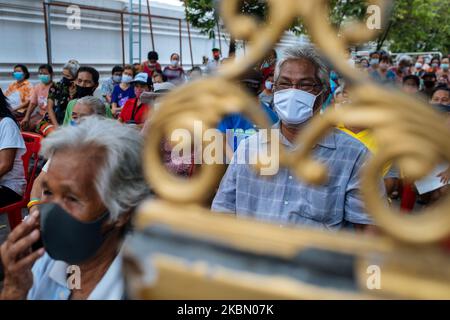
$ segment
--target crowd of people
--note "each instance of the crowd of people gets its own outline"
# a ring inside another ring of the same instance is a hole
[[[56,82],[53,67],[45,63],[38,68],[39,83],[32,88],[30,81],[30,73],[25,65],[17,64],[13,69],[14,80],[4,93],[0,89],[0,207],[21,200],[26,186],[22,157],[26,149],[20,130],[38,133],[44,137],[41,152],[45,164],[34,182],[28,206],[29,213],[22,223],[13,230],[1,247],[1,260],[5,271],[1,299],[124,299],[124,283],[121,271],[123,242],[128,234],[135,209],[146,198],[157,197],[144,180],[142,157],[143,140],[160,98],[178,86],[214,73],[223,61],[220,50],[214,48],[211,60],[186,72],[180,65],[180,55],[174,52],[170,57],[170,64],[162,69],[157,52],[151,51],[143,64],[115,66],[108,79],[101,81],[99,72],[93,66],[82,66],[74,59],[64,65],[60,80]],[[232,159],[211,203],[212,211],[263,220],[281,226],[305,225],[325,230],[378,233],[377,227],[366,212],[361,198],[360,173],[368,158],[379,149],[368,129],[339,125],[311,151],[315,159],[325,164],[329,170],[329,179],[325,185],[312,186],[300,180],[287,168],[281,168],[271,177],[260,177],[249,164],[238,163],[237,158],[247,158],[269,142],[260,135],[259,128],[243,115],[235,113],[227,116],[217,125],[217,130],[231,137]],[[314,117],[318,117],[328,108],[338,108],[351,102],[351,88],[336,70],[332,69],[310,44],[287,48],[280,59],[275,50],[238,80],[238,84],[254,97],[274,128],[279,129],[281,142],[290,152],[296,148],[295,138]],[[449,57],[401,56],[394,62],[387,52],[380,51],[352,63],[381,85],[396,86],[406,94],[421,99],[450,121],[450,92]],[[425,205],[432,204],[446,194],[450,173],[448,163],[436,175],[443,185],[422,195],[395,164],[387,164],[380,178],[380,188],[388,202],[404,196],[406,188]],[[196,165],[173,158],[169,141],[161,141],[161,153],[168,170],[175,175],[188,178],[195,173]],[[66,268],[76,264],[81,270],[81,288],[67,288]],[[184,159],[192,159],[191,155],[184,155]]]

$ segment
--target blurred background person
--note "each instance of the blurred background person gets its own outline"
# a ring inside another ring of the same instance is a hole
[[[117,117],[120,112],[128,99],[135,98],[134,87],[131,83],[134,77],[134,70],[132,65],[126,65],[123,71],[120,84],[116,85],[113,90],[111,97],[111,111],[114,117]]]
[[[170,82],[175,85],[180,85],[184,83],[185,81],[185,73],[184,69],[180,66],[180,58],[179,54],[175,53],[173,53],[170,57],[170,65],[164,68],[163,74],[166,78],[168,82]]]
[[[26,149],[19,127],[11,111],[10,111],[8,103],[1,89],[0,90],[0,208],[21,200],[26,184],[22,159],[22,155],[25,153]]]
[[[436,74],[431,72],[427,72],[423,74],[422,79],[423,86],[421,90],[422,95],[423,94],[429,99],[431,98],[434,92],[435,86],[436,88],[437,79]]]
[[[77,96],[77,87],[75,82],[80,64],[75,60],[70,60],[63,66],[62,76],[61,80],[50,87],[48,96],[47,109],[47,113],[39,125],[38,129],[42,134],[49,127],[48,123],[55,127],[62,123],[64,119],[66,109],[69,102]]]
[[[162,83],[167,81],[167,79],[163,72],[158,71],[154,71],[153,73],[152,80],[153,83]]]
[[[90,66],[83,66],[78,69],[76,80],[76,94],[75,99],[71,100],[67,105],[67,106],[63,122],[63,125],[68,125],[70,122],[73,108],[75,105],[78,99],[88,96],[93,96],[99,84],[100,73],[94,68]],[[108,105],[108,116],[111,117],[111,111]]]
[[[111,104],[111,97],[115,86],[120,84],[121,82],[122,75],[124,70],[122,66],[117,65],[113,67],[112,71],[112,75],[102,83],[101,90],[101,94],[103,99],[105,103]]]
[[[157,71],[162,72],[162,68],[158,61],[159,60],[159,56],[157,52],[155,51],[150,51],[147,56],[148,60],[142,63],[141,68],[143,69],[139,70],[136,70],[135,74],[137,74],[141,72],[143,72],[147,73],[150,78],[152,77],[154,72]]]
[[[9,106],[15,115],[15,116],[20,118],[18,120],[24,116],[26,112],[31,98],[32,92],[32,86],[28,80],[30,78],[30,74],[27,67],[22,64],[16,64],[14,68],[12,76],[13,76],[14,80],[8,87],[4,95],[8,98]]]
[[[27,130],[36,131],[38,125],[42,120],[47,112],[47,106],[48,96],[50,88],[54,85],[53,80],[53,69],[51,65],[46,64],[39,66],[39,78],[40,82],[34,86],[29,105],[24,118],[21,122],[22,129]]]
[[[213,48],[212,51],[213,59],[207,62],[205,72],[208,74],[210,74],[214,73],[221,64],[221,53],[220,49],[216,48]]]
[[[436,56],[431,59],[431,63],[430,64],[431,70],[428,71],[430,72],[437,73],[440,69],[440,58]]]
[[[148,74],[143,72],[136,75],[132,83],[134,87],[135,94],[135,98],[131,98],[127,100],[122,109],[118,117],[119,121],[126,124],[135,125],[142,128],[147,118],[151,108],[152,107],[145,103],[140,99],[143,93],[152,91],[153,85],[151,78]]]
[[[263,80],[263,89],[261,93],[258,95],[260,103],[264,103],[268,106],[272,106],[273,102],[273,91],[274,75],[275,74],[271,73],[264,79]]]

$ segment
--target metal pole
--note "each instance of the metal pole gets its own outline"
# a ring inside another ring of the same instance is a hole
[[[193,55],[192,44],[191,37],[190,26],[188,21],[186,21],[188,33],[189,47],[190,51],[191,63],[192,69],[194,66],[194,62]]]
[[[133,62],[133,1],[131,0],[129,0],[129,10],[130,14],[129,21],[129,61],[132,66]]]
[[[150,8],[150,5],[149,0],[147,0],[148,17],[149,21],[150,31],[151,38],[152,50],[155,51],[154,36],[153,32],[152,19]]]
[[[185,16],[187,28],[188,34],[188,38],[190,51],[191,63],[192,69],[194,66],[193,54],[192,47],[191,34],[190,29],[190,25],[188,20],[187,9],[186,0],[184,0],[185,10]]]
[[[45,29],[45,34],[46,48],[47,62],[48,64],[52,64],[51,44],[50,23],[50,13],[49,15],[50,8],[46,8],[50,4],[46,2],[48,1],[43,1],[43,10]]]
[[[182,56],[183,56],[182,51],[182,30],[181,32],[182,24],[181,19],[179,19],[179,30],[180,46],[180,66],[184,65],[183,64],[182,61],[183,61]]]
[[[123,67],[125,64],[125,44],[124,27],[124,14],[122,13],[120,14],[121,28],[121,39],[122,57],[122,61]]]
[[[141,12],[142,14],[142,0],[139,0],[139,62],[143,61],[142,60],[142,17]]]

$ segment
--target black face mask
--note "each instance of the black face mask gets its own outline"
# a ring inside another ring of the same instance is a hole
[[[72,82],[73,81],[65,77],[63,77],[60,82],[65,86],[70,86]]]
[[[446,114],[450,113],[450,105],[438,104],[431,104],[431,105],[436,111],[441,112]]]
[[[434,88],[435,86],[435,81],[433,80],[425,80],[424,82],[424,86],[428,89]]]
[[[76,96],[78,99],[82,98],[86,96],[92,96],[95,89],[94,87],[82,87],[77,85]]]
[[[46,251],[52,259],[64,261],[72,265],[81,263],[93,257],[97,252],[105,240],[107,235],[102,233],[101,229],[103,224],[109,216],[109,212],[104,213],[101,217],[94,221],[90,222],[83,222],[73,217],[61,207],[54,203],[39,204],[41,236],[44,247]]]

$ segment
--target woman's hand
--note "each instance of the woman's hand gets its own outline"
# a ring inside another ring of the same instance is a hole
[[[30,121],[29,117],[26,116],[29,114],[27,114],[24,119],[20,122],[20,126],[22,130],[28,130],[30,126]]]
[[[448,184],[448,183],[450,179],[450,166],[447,170],[442,172],[437,175],[437,177],[441,177],[440,182],[444,184]]]
[[[29,290],[33,284],[33,275],[31,269],[36,260],[40,258],[45,252],[43,248],[33,252],[31,250],[31,246],[40,238],[40,232],[38,229],[38,212],[34,212],[10,233],[7,239],[0,248],[1,258],[4,268],[5,277],[4,281],[3,290],[0,296],[3,299],[11,300],[20,299],[25,299]]]

